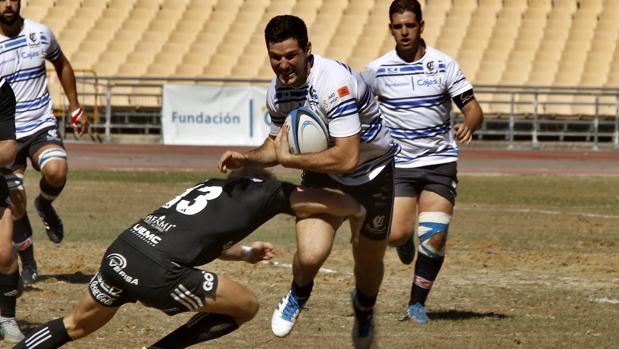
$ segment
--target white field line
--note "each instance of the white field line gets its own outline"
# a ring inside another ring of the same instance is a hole
[[[263,261],[262,263],[271,265],[276,267],[280,267],[290,269],[292,269],[292,264],[288,263],[283,263],[275,261]],[[318,273],[331,274],[339,273],[339,272],[335,270],[326,268],[320,268]],[[354,275],[351,273],[344,273],[347,275]]]
[[[619,304],[619,300],[615,299],[611,299],[607,297],[599,297],[597,298],[591,298],[592,301],[600,303]]]
[[[619,215],[600,214],[590,213],[571,212],[561,211],[548,210],[526,209],[492,208],[484,207],[460,206],[459,209],[463,210],[476,211],[490,211],[497,212],[520,213],[532,213],[554,215],[565,215],[578,216],[594,218],[619,219]]]

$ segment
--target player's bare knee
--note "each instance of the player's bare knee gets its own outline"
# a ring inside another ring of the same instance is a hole
[[[445,251],[445,246],[448,234],[448,230],[451,219],[451,215],[440,211],[433,211],[429,212],[424,212],[420,213],[419,218],[418,236],[420,241],[419,248],[419,252],[431,258],[440,258],[444,257]]]
[[[319,253],[311,251],[297,251],[297,260],[302,268],[306,270],[311,269],[316,269],[320,268],[324,261],[323,256]]]
[[[67,171],[62,169],[58,167],[54,169],[50,164],[49,171],[45,171],[43,175],[44,175],[45,181],[54,187],[61,187],[65,184],[66,180]]]
[[[403,230],[395,228],[392,228],[389,238],[389,246],[391,247],[395,247],[400,246],[407,242],[407,241],[410,237],[412,233],[412,231],[408,230]]]
[[[259,310],[259,304],[256,297],[253,293],[249,292],[246,296],[242,297],[242,300],[239,300],[239,303],[237,307],[237,313],[233,317],[237,324],[241,324],[249,321],[255,317]]]

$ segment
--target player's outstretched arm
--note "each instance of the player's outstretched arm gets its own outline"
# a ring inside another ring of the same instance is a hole
[[[264,260],[269,260],[273,258],[274,254],[274,249],[272,243],[260,241],[255,241],[249,246],[242,246],[237,244],[222,252],[219,258],[223,260],[234,261],[243,261],[254,264]]]
[[[245,153],[229,150],[223,153],[218,162],[218,167],[221,172],[225,172],[245,167],[253,166],[268,167],[273,166],[277,164],[277,159],[275,153],[273,138],[267,137],[262,145]]]

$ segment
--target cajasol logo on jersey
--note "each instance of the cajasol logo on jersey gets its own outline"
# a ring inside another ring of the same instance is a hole
[[[431,87],[435,85],[440,85],[442,81],[443,80],[439,77],[427,77],[423,78],[420,78],[416,80],[416,82],[417,86],[422,87]]]

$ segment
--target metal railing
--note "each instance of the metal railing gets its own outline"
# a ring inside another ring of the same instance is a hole
[[[478,140],[499,140],[507,142],[509,147],[520,141],[530,142],[532,148],[537,149],[542,141],[561,141],[589,142],[594,150],[600,149],[600,143],[610,144],[612,148],[619,149],[619,88],[532,86],[491,85],[475,85],[476,97],[485,113],[485,121],[475,136]],[[263,79],[172,78],[144,77],[111,77],[91,75],[77,76],[81,97],[99,117],[93,124],[93,129],[96,134],[103,134],[106,141],[110,141],[112,134],[159,134],[161,130],[161,106],[163,85],[167,83],[213,85],[267,85],[271,80]],[[454,108],[455,120],[461,117],[458,109]]]

